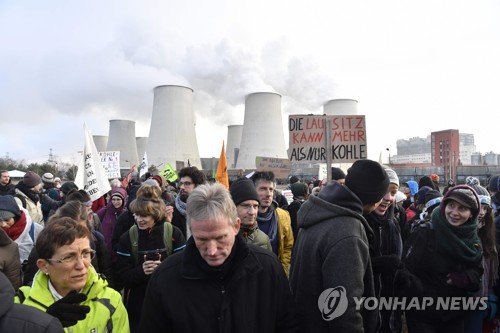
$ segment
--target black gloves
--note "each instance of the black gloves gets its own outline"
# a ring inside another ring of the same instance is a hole
[[[51,315],[59,319],[63,327],[67,327],[75,325],[77,321],[85,319],[86,315],[90,310],[89,306],[82,305],[78,304],[88,299],[86,295],[82,293],[77,293],[76,291],[72,291],[63,298],[57,301],[47,308],[46,312]]]
[[[395,276],[394,285],[396,290],[396,294],[400,295],[409,296],[419,296],[422,294],[423,288],[422,284],[419,278],[411,273],[406,269],[402,269],[397,271]]]
[[[397,255],[382,255],[372,259],[372,268],[374,274],[393,273],[396,269],[405,267]]]

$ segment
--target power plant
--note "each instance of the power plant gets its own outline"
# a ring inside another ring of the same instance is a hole
[[[358,103],[356,100],[350,99],[335,99],[329,101],[325,103],[323,107],[324,111],[324,114],[329,115],[357,115],[358,113],[357,109]]]
[[[245,109],[244,122],[239,153],[236,165],[236,169],[256,169],[256,156],[283,158],[287,158],[283,127],[281,105],[281,95],[269,92],[259,92],[247,95],[245,102]]]
[[[241,141],[243,128],[243,125],[228,125],[228,131],[226,145],[226,156],[228,168],[233,169],[236,167],[236,163],[238,158]]]
[[[108,136],[100,135],[93,135],[93,140],[98,152],[102,152],[107,150],[108,138]]]
[[[106,150],[109,151],[120,151],[120,163],[121,169],[128,169],[134,165],[138,166],[139,164],[135,135],[135,122],[128,120],[110,120],[108,142]]]
[[[136,137],[136,143],[138,155],[138,158],[139,162],[142,162],[143,157],[146,150],[148,139],[148,137]]]
[[[153,108],[150,127],[149,137],[146,150],[149,164],[162,168],[166,163],[170,163],[174,168],[179,169],[189,165],[201,168],[201,162],[199,154],[195,130],[195,124],[193,106],[193,90],[189,87],[170,85],[162,85],[154,88],[154,93]]]

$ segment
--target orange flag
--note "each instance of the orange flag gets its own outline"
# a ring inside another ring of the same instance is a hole
[[[227,164],[225,151],[224,140],[223,143],[219,161],[218,164],[215,179],[220,183],[222,184],[227,188],[225,189],[229,189],[229,182],[228,177]]]

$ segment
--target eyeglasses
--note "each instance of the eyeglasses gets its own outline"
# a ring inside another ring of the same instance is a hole
[[[178,183],[179,187],[186,186],[184,187],[188,187],[192,185],[193,185],[193,183],[188,181],[184,182],[180,182]]]
[[[88,250],[81,253],[80,255],[76,254],[71,254],[61,259],[44,259],[52,263],[71,264],[75,262],[80,258],[85,261],[90,261],[95,257],[96,251],[92,250]]]

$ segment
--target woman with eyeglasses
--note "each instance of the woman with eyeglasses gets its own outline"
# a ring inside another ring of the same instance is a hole
[[[37,262],[39,270],[35,276],[32,286],[21,287],[16,298],[16,302],[37,308],[59,319],[64,327],[72,327],[67,332],[129,332],[128,317],[119,293],[113,289],[107,286],[107,282],[97,274],[91,263],[96,252],[90,248],[90,230],[69,217],[63,217],[52,220],[42,231],[37,239],[36,250],[39,255]]]
[[[125,288],[124,292],[125,302],[129,317],[131,332],[137,332],[145,293],[150,276],[167,256],[184,248],[185,244],[185,239],[180,229],[170,224],[173,209],[172,205],[167,207],[161,197],[161,189],[155,185],[142,185],[137,194],[137,198],[130,203],[130,208],[135,218],[135,224],[128,231],[121,235],[117,248],[118,259],[116,267],[117,277],[119,277]]]
[[[91,263],[96,271],[107,280],[109,286],[114,287],[112,273],[112,269],[109,254],[106,249],[105,245],[104,236],[99,232],[95,230],[91,227],[89,216],[89,212],[85,204],[76,200],[70,200],[57,210],[57,212],[49,218],[47,224],[56,219],[63,217],[68,217],[76,221],[90,230],[91,234],[90,243],[91,248],[97,252]],[[36,263],[39,257],[35,246],[29,256],[24,273],[23,285],[31,285],[38,268]]]

